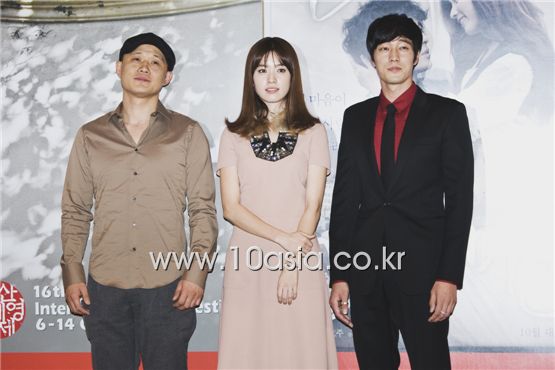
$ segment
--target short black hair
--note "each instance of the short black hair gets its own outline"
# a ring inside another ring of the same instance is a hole
[[[414,21],[405,14],[390,14],[377,19],[369,25],[366,41],[367,49],[373,61],[373,53],[379,44],[391,41],[399,37],[406,37],[411,41],[415,54],[415,55],[421,51],[423,39],[422,31]]]
[[[342,44],[344,51],[348,53],[357,64],[364,66],[361,60],[361,56],[367,55],[366,37],[369,26],[372,22],[378,18],[389,14],[396,13],[405,14],[416,22],[421,27],[427,17],[427,13],[418,5],[411,1],[407,0],[386,1],[382,0],[373,0],[361,5],[354,16],[344,22],[343,27],[344,38]]]

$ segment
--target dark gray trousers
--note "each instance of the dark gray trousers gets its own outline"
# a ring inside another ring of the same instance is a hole
[[[89,277],[88,290],[90,297],[90,314],[84,318],[87,336],[91,344],[93,366],[94,370],[137,370],[142,360],[144,370],[187,370],[187,353],[188,343],[196,326],[196,314],[194,309],[182,311],[173,308],[172,298],[179,280],[162,287],[150,289],[122,289],[100,285]]]

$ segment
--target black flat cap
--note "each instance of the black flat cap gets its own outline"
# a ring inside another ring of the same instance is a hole
[[[158,48],[163,54],[166,60],[168,66],[168,70],[172,71],[175,65],[176,60],[175,55],[171,47],[160,37],[153,33],[142,33],[129,38],[124,42],[120,50],[119,57],[119,61],[122,61],[124,55],[133,51],[141,45],[146,44],[152,45]]]

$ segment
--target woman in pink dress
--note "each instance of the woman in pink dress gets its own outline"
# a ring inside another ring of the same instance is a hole
[[[226,120],[227,127],[221,135],[217,172],[220,177],[224,218],[234,226],[226,256],[219,344],[219,369],[337,369],[337,357],[330,313],[328,306],[328,288],[323,274],[320,247],[314,234],[319,220],[326,179],[330,165],[327,136],[324,126],[309,113],[304,102],[298,59],[293,47],[283,39],[266,37],[257,42],[249,52],[246,63],[242,107],[239,117],[233,122]]]

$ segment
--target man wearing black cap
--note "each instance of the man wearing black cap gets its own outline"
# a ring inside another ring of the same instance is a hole
[[[216,243],[217,229],[214,201],[214,183],[208,142],[199,124],[187,117],[166,109],[159,100],[160,90],[171,82],[176,58],[171,48],[163,39],[151,32],[130,37],[122,46],[116,68],[123,89],[123,99],[118,108],[79,128],[69,159],[62,200],[62,241],[63,253],[61,264],[67,302],[73,314],[84,316],[87,335],[92,347],[93,368],[99,370],[116,370],[137,369],[141,360],[145,370],[187,369],[187,345],[196,325],[195,307],[201,303],[208,268],[199,261],[211,258]],[[95,219],[87,283],[82,262],[89,234],[90,222]],[[188,208],[190,232],[190,264],[184,263],[186,244],[184,229],[184,210]],[[161,258],[171,263],[160,263]]]

